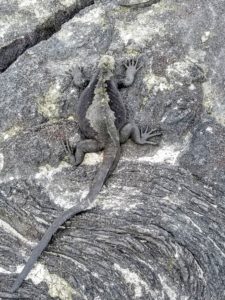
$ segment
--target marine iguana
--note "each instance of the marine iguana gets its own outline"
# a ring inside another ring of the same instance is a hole
[[[140,8],[144,8],[151,5],[156,3],[160,1],[161,0],[149,0],[149,1],[138,3],[124,3],[124,1],[119,2],[119,5],[125,7]]]
[[[95,200],[103,185],[108,177],[116,167],[120,156],[120,144],[125,142],[130,138],[136,143],[142,145],[146,144],[157,145],[157,142],[150,141],[151,137],[161,136],[161,131],[156,129],[151,131],[146,130],[141,130],[133,123],[128,122],[126,110],[121,98],[118,86],[123,87],[128,87],[133,83],[136,73],[142,66],[138,66],[138,59],[128,61],[126,65],[126,75],[124,79],[117,82],[113,79],[113,73],[115,65],[114,57],[105,54],[100,61],[98,69],[87,86],[81,94],[79,101],[78,116],[79,126],[82,133],[86,139],[80,141],[76,146],[75,156],[72,152],[69,145],[65,147],[74,165],[79,165],[83,160],[85,153],[104,150],[103,161],[101,166],[97,172],[89,191],[86,197],[80,201],[79,205],[75,205],[58,216],[54,222],[49,227],[42,238],[32,252],[22,271],[18,276],[9,292],[13,293],[19,288],[26,277],[41,254],[48,245],[52,237],[63,223],[79,213],[92,209],[95,205]]]

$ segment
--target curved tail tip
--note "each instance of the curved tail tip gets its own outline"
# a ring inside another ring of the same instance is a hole
[[[16,282],[14,282],[14,283],[11,288],[10,288],[8,292],[12,294],[16,292],[16,291],[19,287],[18,283]]]

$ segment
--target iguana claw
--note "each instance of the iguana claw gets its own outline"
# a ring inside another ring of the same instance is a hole
[[[162,134],[161,130],[159,129],[154,129],[150,131],[149,132],[148,125],[145,129],[141,128],[140,131],[140,135],[141,143],[143,144],[147,144],[158,145],[158,142],[155,142],[149,141],[150,139],[157,136],[161,136]]]
[[[61,144],[64,150],[69,158],[69,160],[72,165],[76,165],[76,162],[74,154],[74,148],[73,150],[70,144],[68,139],[64,139],[66,140],[61,140]]]

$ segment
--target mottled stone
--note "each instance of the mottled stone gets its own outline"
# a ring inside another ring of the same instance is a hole
[[[93,4],[94,1],[88,0],[47,0],[43,1],[39,0],[32,1],[26,0],[13,0],[9,1],[5,0],[1,0],[0,3],[0,72],[4,71],[9,65],[13,62],[28,48],[43,40],[49,38],[52,34],[60,29],[61,25],[71,18],[73,15],[86,6]]]
[[[17,59],[0,74],[0,281],[0,292],[6,291],[12,284],[15,278],[46,229],[62,211],[76,204],[86,194],[102,158],[102,153],[87,155],[83,164],[76,168],[69,165],[61,141],[67,137],[74,146],[80,138],[77,122],[76,108],[80,92],[78,85],[74,85],[68,71],[76,72],[76,67],[82,67],[84,81],[88,80],[95,70],[101,55],[107,51],[116,58],[116,76],[121,76],[125,73],[122,64],[126,59],[144,54],[141,59],[144,65],[131,88],[121,90],[122,97],[131,117],[142,127],[162,127],[163,137],[159,146],[139,146],[129,142],[122,146],[122,156],[118,166],[99,195],[97,208],[74,217],[55,236],[19,290],[19,298],[38,299],[77,299],[104,300],[108,299],[197,300],[221,300],[225,299],[225,144],[225,101],[224,79],[225,75],[225,21],[224,17],[225,0],[204,1],[200,0],[163,0],[149,7],[138,9],[120,7],[117,1],[103,0],[83,9],[72,17],[68,15],[63,24],[54,35],[50,33],[46,41],[35,40],[22,55],[19,49]],[[9,44],[25,35],[23,24],[18,21],[17,28],[4,28],[4,38],[9,40]],[[33,24],[28,23],[28,32],[34,32],[38,26],[41,36],[46,32],[39,24],[46,23],[35,18]],[[18,2],[10,10],[5,3],[2,7],[11,15],[21,15]],[[43,4],[50,8],[53,3],[46,0],[45,4],[33,3],[37,15],[41,15]],[[48,11],[54,20],[58,4]],[[32,21],[32,8],[29,13],[23,12]],[[28,3],[21,0],[20,8]],[[77,1],[69,1],[72,7]]]

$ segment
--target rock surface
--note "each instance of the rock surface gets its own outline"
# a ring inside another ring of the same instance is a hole
[[[88,0],[47,0],[43,1],[37,0],[33,1],[25,0],[11,0],[10,2],[6,0],[1,0],[0,5],[0,72],[4,71],[7,67],[19,57],[26,49],[47,38],[60,29],[61,25],[69,19],[76,13],[87,5],[93,4],[94,1]]]
[[[81,166],[74,168],[67,161],[61,142],[67,136],[74,145],[80,138],[76,118],[76,107],[80,91],[73,83],[67,71],[76,72],[76,67],[81,66],[86,80],[92,75],[100,56],[107,51],[115,56],[117,62],[116,77],[125,73],[122,64],[126,59],[142,54],[143,68],[139,71],[134,86],[120,91],[131,116],[139,126],[162,127],[163,139],[158,147],[134,145],[131,141],[122,146],[123,152],[119,165],[100,194],[97,208],[75,217],[59,230],[18,292],[20,299],[58,299],[62,300],[81,299],[121,299],[196,300],[225,299],[225,120],[225,80],[225,31],[225,0],[162,0],[149,7],[138,9],[120,7],[117,1],[88,1],[44,1],[37,1],[27,10],[28,1],[15,1],[10,9],[4,0],[0,0],[1,14],[5,11],[16,20],[14,24],[3,18],[4,27],[1,31],[1,52],[7,45],[8,61],[1,61],[0,102],[0,291],[4,292],[9,288],[42,235],[59,213],[75,204],[87,191],[101,160],[101,154],[88,154]],[[45,20],[54,20],[59,13],[61,22],[46,37]],[[26,35],[33,36],[38,32],[38,38],[34,38],[30,44],[26,45]],[[61,15],[61,5],[66,5],[68,14]],[[46,7],[45,19],[42,5]]]

